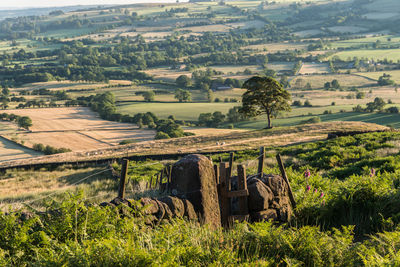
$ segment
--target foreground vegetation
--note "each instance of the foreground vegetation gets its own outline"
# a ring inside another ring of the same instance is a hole
[[[47,198],[39,199],[35,205],[26,204],[23,210],[30,210],[32,217],[15,210],[9,210],[0,214],[1,235],[0,242],[2,265],[49,265],[53,266],[120,265],[132,266],[157,265],[255,265],[274,266],[278,265],[333,266],[370,266],[395,265],[399,264],[397,251],[400,246],[400,200],[399,195],[400,191],[400,134],[396,132],[384,132],[349,136],[297,146],[268,149],[266,173],[279,173],[273,156],[278,152],[283,155],[297,203],[296,218],[289,224],[280,226],[267,222],[253,224],[241,223],[228,230],[212,230],[205,226],[199,226],[192,222],[177,220],[154,226],[146,225],[146,217],[141,209],[130,210],[131,216],[121,216],[113,209],[99,207],[90,200],[95,192],[87,191],[94,186],[99,189],[101,178],[85,181],[86,194],[69,188],[71,193],[58,193]],[[127,188],[135,187],[143,181],[147,181],[163,167],[155,161],[141,162],[132,162],[129,175],[130,183]],[[245,164],[249,173],[256,173],[256,149],[236,153],[236,161]],[[117,181],[107,180],[107,187],[112,196],[116,189]],[[155,195],[154,191],[137,191],[136,196]],[[221,155],[224,160],[228,158],[227,154],[213,156],[215,161]],[[305,176],[306,170],[310,170],[310,176]],[[18,177],[18,172],[13,172],[14,176]],[[102,188],[103,194],[108,189]]]

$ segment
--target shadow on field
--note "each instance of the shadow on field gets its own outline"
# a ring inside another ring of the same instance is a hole
[[[359,121],[363,122],[374,123],[382,125],[390,125],[396,128],[400,128],[400,114],[380,113],[364,113],[351,112],[347,113],[340,113],[321,115],[319,116],[323,122],[336,121]]]
[[[96,170],[84,172],[78,174],[74,174],[65,176],[58,178],[59,181],[67,186],[85,184],[90,184],[97,181],[100,181],[113,179],[112,176],[111,172],[108,170],[104,172],[100,173],[103,169],[96,169]]]

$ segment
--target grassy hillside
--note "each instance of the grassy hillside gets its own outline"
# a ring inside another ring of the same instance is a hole
[[[290,224],[278,225],[268,222],[252,224],[241,223],[228,230],[211,230],[206,226],[199,226],[192,222],[175,220],[151,227],[145,224],[146,216],[138,209],[135,216],[118,216],[115,210],[86,204],[93,201],[91,197],[82,193],[63,195],[61,200],[52,195],[47,198],[46,194],[35,196],[41,205],[35,207],[42,209],[46,207],[58,211],[45,215],[41,212],[21,222],[19,212],[0,213],[1,234],[8,239],[0,239],[1,261],[4,266],[31,264],[44,265],[62,265],[69,266],[90,264],[107,265],[130,265],[137,266],[166,264],[173,265],[250,265],[276,266],[296,264],[310,266],[377,266],[397,264],[397,255],[395,251],[400,245],[398,226],[399,220],[399,145],[400,135],[396,132],[364,134],[281,148],[275,147],[267,153],[267,173],[279,173],[274,157],[278,150],[284,157],[288,174],[297,204],[296,217]],[[246,164],[250,174],[256,172],[256,165],[252,163],[257,156],[257,150],[248,150],[237,154],[235,162]],[[141,172],[143,177],[155,169],[135,168],[149,164],[137,162],[131,166],[131,181],[136,181],[135,175]],[[18,173],[7,172],[2,180],[10,185],[16,183],[10,178],[14,175],[24,176],[24,172]],[[72,184],[76,175],[57,179]],[[115,192],[116,181],[108,181],[109,192]],[[308,168],[312,172],[309,178],[304,178],[304,171]],[[153,194],[156,192],[142,192],[138,195]]]

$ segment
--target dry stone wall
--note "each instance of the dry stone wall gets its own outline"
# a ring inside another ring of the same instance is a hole
[[[208,224],[212,228],[217,228],[221,226],[220,204],[215,174],[212,161],[202,155],[193,154],[185,157],[180,160],[173,165],[172,170],[171,182],[169,188],[172,195],[158,198],[142,198],[139,202],[142,207],[145,207],[145,214],[149,215],[149,223],[158,223],[163,220],[169,219],[175,217],[184,217],[190,220],[194,220],[204,224]],[[251,221],[273,220],[280,222],[289,222],[293,215],[288,192],[288,185],[281,176],[270,174],[263,174],[263,177],[253,176],[247,177],[248,199],[248,208]],[[116,198],[110,202],[100,204],[103,206],[110,206],[119,207],[124,205],[135,208],[131,201],[124,199]],[[235,205],[231,205],[233,210],[235,209]]]

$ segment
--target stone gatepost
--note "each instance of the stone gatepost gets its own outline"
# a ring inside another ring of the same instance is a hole
[[[184,157],[173,165],[172,172],[172,178],[170,186],[172,195],[189,200],[193,205],[195,211],[198,215],[201,223],[209,224],[211,228],[214,229],[221,226],[221,219],[216,180],[212,162],[205,156],[197,154],[193,154]]]

